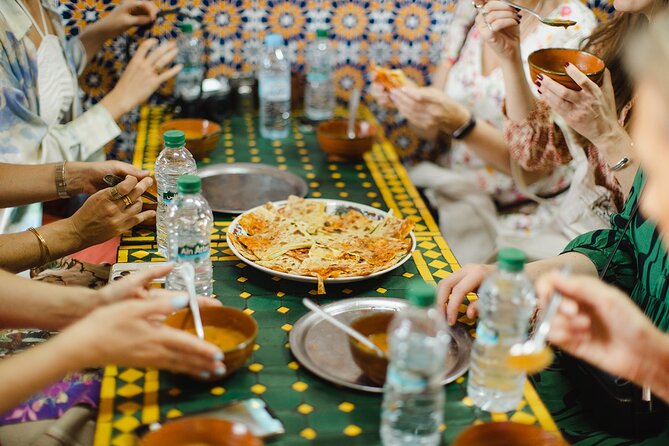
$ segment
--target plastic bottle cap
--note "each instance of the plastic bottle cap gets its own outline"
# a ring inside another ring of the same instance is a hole
[[[432,286],[422,281],[414,281],[409,285],[408,292],[408,299],[411,304],[417,307],[424,308],[432,306],[434,304],[435,300],[436,289]]]
[[[184,146],[186,140],[184,132],[180,130],[169,130],[164,133],[164,143],[166,147],[171,148],[176,148]]]
[[[195,175],[182,175],[177,180],[177,187],[179,193],[191,193],[189,194],[198,193],[201,191],[201,178]]]
[[[316,30],[316,34],[317,38],[328,38],[329,36],[329,29],[325,28],[321,28]]]
[[[499,253],[497,259],[498,261],[499,269],[504,271],[515,272],[523,270],[524,266],[527,261],[527,257],[524,252],[516,248],[502,248]]]
[[[193,31],[193,25],[190,23],[183,23],[179,25],[179,29],[184,33],[192,33]]]
[[[284,40],[282,36],[278,34],[274,33],[270,34],[268,34],[265,38],[265,45],[269,48],[274,48],[282,46],[284,44]]]

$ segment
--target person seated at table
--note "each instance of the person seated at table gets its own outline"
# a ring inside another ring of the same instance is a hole
[[[609,372],[642,385],[648,385],[656,395],[669,402],[669,337],[666,323],[661,324],[662,331],[657,329],[624,292],[593,277],[584,276],[565,277],[553,272],[537,281],[537,292],[544,303],[555,289],[563,295],[563,301],[557,314],[552,321],[549,340],[562,349]],[[640,208],[644,215],[656,221],[658,237],[648,241],[646,252],[655,256],[656,282],[649,282],[657,289],[666,289],[666,265],[666,254],[669,249],[669,178],[666,173],[666,167],[669,163],[669,143],[666,135],[669,122],[669,83],[666,74],[669,69],[669,14],[665,14],[654,22],[646,35],[633,46],[632,69],[639,77],[635,118],[635,139],[637,152],[646,176],[643,195],[640,200]],[[666,302],[658,299],[666,296],[666,290],[663,295],[649,296],[645,308],[655,323],[667,309]],[[624,289],[628,290],[632,282],[628,280]]]
[[[456,14],[446,37],[442,60],[429,87],[407,86],[387,92],[378,84],[371,84],[371,94],[381,106],[397,109],[419,136],[437,146],[441,155],[437,164],[425,162],[410,168],[411,180],[419,187],[427,189],[427,195],[438,210],[440,228],[449,240],[449,244],[458,259],[463,262],[488,261],[496,249],[497,226],[496,205],[507,207],[526,201],[526,197],[514,184],[510,174],[509,151],[503,132],[502,105],[506,94],[502,63],[492,47],[484,39],[480,29],[473,25],[475,11],[469,0],[460,0],[457,5]],[[567,0],[551,0],[538,3],[539,14],[575,21],[579,24],[566,29],[543,26],[532,16],[514,12],[513,20],[517,27],[519,43],[518,58],[524,61],[533,51],[550,46],[574,48],[595,28],[597,21],[593,13],[582,2]],[[562,179],[558,172],[555,176],[534,187],[534,192],[550,195],[563,190],[569,179]],[[520,3],[532,7],[535,2],[525,1]],[[451,139],[451,135],[459,133],[459,137]]]
[[[527,185],[560,171],[569,164],[575,168],[568,191],[551,201],[537,200],[540,204],[531,216],[511,215],[499,218],[498,245],[524,249],[532,260],[557,255],[572,238],[582,233],[608,226],[608,219],[612,213],[621,209],[632,185],[638,164],[630,138],[625,129],[632,111],[633,95],[629,77],[621,67],[621,49],[627,35],[645,26],[649,16],[666,5],[668,1],[643,0],[639,1],[617,0],[613,3],[617,11],[613,18],[601,24],[584,43],[583,49],[599,56],[607,65],[600,88],[573,65],[567,65],[566,72],[581,87],[580,91],[569,90],[546,75],[533,79],[539,100],[527,85],[526,68],[519,58],[519,28],[513,19],[517,11],[503,2],[491,1],[484,5],[477,19],[478,29],[502,62],[507,95],[505,106],[505,134],[510,152],[513,178],[522,190],[531,193]]]
[[[137,0],[128,0],[121,3],[102,19],[86,27],[79,35],[66,40],[60,16],[53,1],[33,0],[2,0],[0,4],[0,79],[0,125],[3,135],[0,145],[0,161],[18,163],[45,163],[63,160],[74,161],[99,161],[105,159],[104,146],[122,132],[116,123],[122,116],[143,102],[167,80],[173,77],[182,68],[178,65],[167,69],[177,53],[176,43],[168,42],[157,47],[157,39],[148,39],[142,43],[115,86],[98,104],[84,112],[79,97],[78,78],[88,61],[92,59],[106,41],[120,35],[133,26],[149,24],[155,20],[158,8],[154,3]],[[0,232],[11,232],[7,223],[15,223],[14,230],[23,230],[41,223],[41,205],[10,211],[13,218],[5,217]]]
[[[17,165],[0,163],[0,208],[51,201],[63,194],[71,196],[82,193],[91,194],[80,209],[70,217],[43,226],[12,234],[0,234],[0,268],[14,272],[20,272],[30,268],[43,267],[51,262],[90,246],[106,241],[155,216],[155,210],[143,211],[140,197],[153,182],[147,171],[142,171],[129,164],[118,161],[67,163],[63,171],[63,186],[59,189],[56,179],[60,164]],[[108,269],[66,259],[57,263],[71,272],[67,274],[59,273],[58,280],[65,284],[76,284],[85,286],[98,287],[107,282]],[[111,189],[102,180],[106,174],[114,174],[126,179]],[[48,274],[56,274],[50,269],[51,273],[45,271],[39,276],[45,280],[54,280]]]
[[[573,272],[595,276],[602,272],[608,263],[609,256],[614,255],[603,280],[617,285],[631,294],[632,298],[645,310],[658,305],[668,305],[669,291],[657,286],[658,280],[669,273],[666,252],[659,248],[658,237],[655,227],[637,212],[638,197],[644,181],[644,173],[638,170],[626,202],[620,213],[610,216],[611,228],[592,231],[576,237],[566,246],[561,255],[528,264],[527,273],[535,279],[544,273],[567,264],[571,266]],[[455,324],[459,307],[468,292],[475,291],[487,275],[495,268],[491,265],[469,264],[440,282],[440,298],[442,303],[448,302],[447,312],[449,323]],[[655,15],[663,9],[668,2],[645,1],[619,4],[620,9],[626,6],[633,8],[648,21],[653,22]],[[467,308],[467,315],[472,318],[477,317],[479,305],[475,302]],[[655,323],[669,325],[669,317],[665,321],[661,314],[655,314],[656,318]],[[617,64],[622,70],[622,42],[617,50],[619,60]],[[625,241],[616,250],[616,241],[622,237]],[[628,13],[629,20],[613,23],[629,23],[634,16]],[[629,150],[629,142],[624,141],[623,150]],[[569,71],[573,76],[575,71]]]
[[[77,376],[63,377],[87,368],[96,368],[111,364],[127,367],[151,367],[201,377],[224,374],[223,355],[219,348],[188,333],[161,324],[162,318],[187,305],[187,297],[168,291],[148,288],[150,282],[169,273],[173,266],[167,266],[136,273],[99,290],[77,287],[68,288],[31,281],[0,270],[3,288],[0,292],[0,327],[36,327],[48,330],[63,330],[49,340],[19,353],[0,360],[0,423],[0,441],[3,446],[30,444],[76,444],[92,444],[92,425],[96,417],[92,407],[96,406],[100,397],[100,371],[87,373],[88,380],[80,380]],[[54,421],[72,409],[79,423],[72,423],[71,417],[50,428]],[[200,298],[200,305],[221,305],[216,299]]]

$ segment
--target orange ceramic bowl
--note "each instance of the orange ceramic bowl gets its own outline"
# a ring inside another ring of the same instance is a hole
[[[597,57],[589,53],[583,51],[572,49],[546,48],[536,51],[529,55],[528,60],[531,80],[535,81],[538,74],[542,74],[551,78],[567,88],[577,91],[581,89],[569,76],[565,70],[565,63],[569,62],[574,65],[581,71],[588,76],[589,79],[599,85],[601,85],[605,68],[604,62]]]
[[[492,422],[469,427],[458,436],[451,445],[454,446],[507,446],[511,445],[516,446],[569,446],[562,438],[534,426],[511,422]]]
[[[224,363],[226,367],[226,373],[223,377],[212,376],[211,381],[222,379],[230,375],[243,366],[252,354],[258,331],[258,325],[254,319],[240,310],[229,307],[200,307],[202,323],[205,328],[205,340],[215,344],[224,352]],[[169,316],[165,321],[166,325],[194,333],[194,322],[189,308],[184,308]],[[210,333],[215,334],[217,330],[235,334],[236,342],[231,346],[227,341],[224,346],[218,339],[210,338]],[[209,326],[213,328],[210,332]]]
[[[376,353],[367,348],[351,337],[349,337],[349,346],[354,361],[368,379],[375,384],[380,386],[385,383],[388,361],[386,358],[382,358],[376,355]],[[384,311],[365,316],[358,319],[351,323],[351,327],[367,337],[371,335],[387,334],[389,326],[396,313]]]
[[[163,123],[160,127],[160,131],[161,135],[168,130],[180,130],[184,132],[186,137],[186,147],[193,155],[195,159],[200,160],[204,158],[216,147],[221,136],[221,125],[208,120],[198,119],[176,119]]]
[[[335,159],[342,160],[352,160],[359,159],[365,153],[371,150],[377,133],[377,128],[366,121],[356,121],[355,138],[349,138],[347,134],[348,121],[343,119],[335,119],[325,121],[319,124],[316,131],[319,144],[322,150]]]
[[[263,442],[252,434],[248,428],[243,424],[220,419],[193,417],[167,423],[158,430],[148,434],[141,440],[141,446],[205,446],[262,446]]]

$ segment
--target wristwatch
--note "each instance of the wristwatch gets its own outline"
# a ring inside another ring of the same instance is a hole
[[[475,117],[472,113],[469,120],[461,127],[455,130],[452,134],[452,138],[457,140],[465,138],[476,126],[476,121]]]

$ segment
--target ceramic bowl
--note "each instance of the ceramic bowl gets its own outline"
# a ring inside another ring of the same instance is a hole
[[[227,377],[243,366],[252,354],[258,331],[258,325],[254,319],[240,310],[228,307],[200,307],[202,323],[205,327],[210,326],[235,331],[244,336],[231,348],[218,344],[223,352],[226,371],[223,377],[214,376],[209,380],[217,380]],[[194,322],[189,308],[184,308],[169,316],[164,322],[171,327],[194,332]],[[204,340],[209,340],[206,335]],[[211,342],[217,345],[216,341]]]
[[[184,132],[186,137],[186,147],[192,154],[196,160],[200,160],[206,157],[209,153],[215,149],[220,139],[222,132],[221,126],[212,121],[201,119],[193,119],[188,118],[184,119],[176,119],[164,122],[160,127],[160,135],[169,130],[180,130]]]
[[[220,419],[193,417],[166,423],[161,428],[146,435],[141,441],[141,446],[177,446],[196,445],[219,446],[262,446],[263,442],[252,434],[248,428],[243,424]]]
[[[351,337],[349,337],[349,346],[354,361],[368,379],[373,383],[380,386],[385,383],[388,360],[377,356],[375,352],[367,348]],[[378,312],[358,319],[351,323],[351,327],[367,337],[374,334],[378,334],[387,333],[391,321],[396,313],[384,311],[386,312]]]
[[[569,76],[565,70],[565,63],[569,62],[574,65],[594,82],[598,85],[601,85],[605,68],[604,62],[597,57],[589,53],[583,51],[571,49],[548,48],[536,51],[529,55],[528,60],[531,80],[535,81],[538,74],[542,74],[551,78],[567,88],[577,91],[581,89]]]
[[[454,441],[451,446],[507,446],[511,445],[516,446],[569,446],[564,440],[556,435],[535,426],[511,422],[492,422],[469,427],[459,435]]]
[[[365,153],[371,150],[377,133],[376,127],[366,121],[356,120],[355,138],[349,138],[347,134],[348,121],[343,119],[335,119],[325,121],[319,124],[316,131],[319,144],[322,150],[328,154],[333,159],[346,161],[359,159]]]

